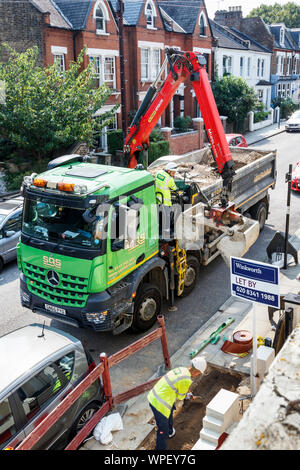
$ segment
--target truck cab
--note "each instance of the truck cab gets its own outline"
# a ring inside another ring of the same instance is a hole
[[[109,330],[118,333],[132,324],[134,301],[139,283],[138,267],[142,267],[145,275],[149,265],[163,269],[163,262],[156,257],[158,250],[158,233],[154,178],[147,171],[105,166],[81,161],[80,156],[67,156],[64,161],[62,157],[50,163],[47,171],[37,176],[25,177],[23,185],[24,207],[21,239],[18,248],[18,263],[21,270],[21,297],[22,305],[36,312],[75,326],[91,327],[97,331]],[[140,325],[141,329],[150,327],[146,315]]]

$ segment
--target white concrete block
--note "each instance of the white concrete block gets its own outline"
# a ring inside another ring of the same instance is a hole
[[[200,438],[213,444],[217,447],[220,436],[220,433],[210,429],[201,428],[203,429],[200,432]]]
[[[193,447],[192,450],[215,450],[216,448],[216,446],[210,442],[203,440],[205,439],[200,438]]]
[[[208,404],[206,408],[206,415],[211,416],[223,421],[224,431],[226,431],[226,428],[232,424],[232,422],[239,420],[239,395],[224,389],[221,389],[213,399]]]
[[[224,432],[224,425],[223,420],[221,420],[212,416],[206,415],[205,415],[203,419],[203,428],[208,429],[210,429],[220,433],[220,434]]]
[[[268,373],[269,368],[275,357],[275,351],[273,348],[262,345],[258,348],[257,353],[257,366],[258,382],[258,386],[261,386],[260,385],[263,380],[266,373]]]

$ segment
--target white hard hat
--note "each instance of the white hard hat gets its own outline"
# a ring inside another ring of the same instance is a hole
[[[165,169],[167,170],[165,171],[175,170],[177,169],[177,165],[175,163],[171,162],[169,163],[168,163]]]
[[[203,373],[205,372],[207,365],[206,359],[200,356],[198,357],[196,357],[191,360],[192,366],[196,369]]]

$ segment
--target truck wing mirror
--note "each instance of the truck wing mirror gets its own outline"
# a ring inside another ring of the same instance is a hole
[[[7,230],[9,231],[5,231],[4,234],[6,238],[9,238],[13,236],[13,234],[14,236],[16,232],[13,230]]]

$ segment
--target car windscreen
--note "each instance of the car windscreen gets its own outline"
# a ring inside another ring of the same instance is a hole
[[[45,197],[42,202],[39,197],[35,199],[25,199],[24,204],[22,232],[26,235],[50,242],[56,242],[62,245],[66,245],[76,247],[96,249],[101,249],[102,238],[101,223],[101,217],[95,218],[89,222],[84,219],[84,210],[60,206],[60,205],[45,202]]]
[[[295,118],[299,119],[300,117],[300,111],[295,111],[297,112],[293,113],[291,117],[292,119]]]
[[[2,223],[4,220],[6,216],[1,214],[0,215],[0,228],[2,224]]]

